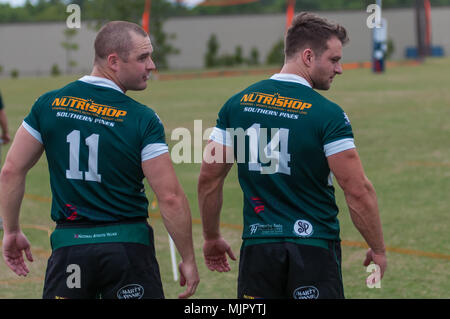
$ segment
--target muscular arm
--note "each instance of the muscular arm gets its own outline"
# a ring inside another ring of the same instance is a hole
[[[203,224],[203,233],[206,240],[220,237],[219,223],[220,221],[220,212],[222,207],[223,195],[223,185],[226,177],[233,164],[227,163],[208,163],[203,160],[198,181],[198,196],[199,208]],[[210,142],[218,145],[215,147],[224,147],[216,142]]]
[[[7,155],[0,177],[0,206],[4,221],[4,227],[5,233],[19,231],[19,220],[20,206],[23,198],[25,187],[25,179],[26,175],[39,159],[44,150],[43,145],[32,136],[21,126],[20,126],[17,132],[12,145]]]
[[[365,262],[366,266],[372,260],[381,267],[381,277],[386,267],[385,248],[375,189],[365,174],[358,154],[355,149],[351,149],[329,156],[328,159],[329,166],[344,192],[345,198],[349,208],[351,218],[355,226],[364,238],[371,249],[369,251]]]
[[[199,281],[193,246],[191,214],[187,199],[178,181],[168,153],[166,153],[154,158],[142,162],[143,171],[149,183],[157,198],[164,224],[175,244],[182,258],[182,262],[179,267],[183,286],[187,281],[187,289],[180,297],[188,297],[194,294]]]
[[[227,253],[233,261],[236,259],[230,247],[222,237],[220,233],[220,214],[222,206],[223,196],[223,185],[226,177],[233,164],[225,161],[227,151],[230,152],[231,150],[216,142],[210,141],[210,148],[215,149],[222,148],[224,156],[221,163],[214,162],[210,163],[203,161],[198,182],[198,196],[199,208],[202,220],[203,228],[204,246],[203,250],[206,264],[210,270],[216,270],[220,272],[231,270],[226,257]]]
[[[26,275],[28,271],[23,259],[22,252],[25,251],[28,260],[32,261],[30,246],[25,236],[21,231],[19,221],[20,208],[25,189],[25,181],[26,175],[30,168],[34,166],[42,154],[44,149],[41,143],[31,136],[21,125],[17,132],[12,145],[9,151],[0,175],[0,207],[3,220],[4,233],[3,242],[3,256],[6,263],[17,275]]]

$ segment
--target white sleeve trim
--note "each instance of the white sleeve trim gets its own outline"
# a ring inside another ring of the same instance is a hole
[[[339,140],[338,140],[324,145],[324,150],[326,158],[327,157],[332,155],[349,149],[356,148],[353,138],[347,138]]]
[[[43,144],[42,137],[40,133],[41,132],[39,132],[24,121],[23,120],[22,125],[28,132],[29,133],[42,144]]]
[[[231,135],[228,131],[215,127],[214,127],[212,132],[209,138],[214,141],[223,145],[231,147],[232,145],[233,147]]]
[[[141,160],[142,162],[156,157],[165,153],[168,152],[168,148],[167,144],[163,143],[152,143],[154,144],[149,144],[142,149],[141,154]]]

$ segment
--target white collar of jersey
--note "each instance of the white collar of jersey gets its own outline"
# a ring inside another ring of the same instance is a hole
[[[282,73],[279,73],[275,74],[269,79],[282,81],[293,82],[298,83],[306,86],[310,88],[311,88],[311,86],[307,81],[306,79],[300,76],[295,74]]]
[[[122,93],[124,93],[117,84],[110,80],[105,78],[101,77],[86,75],[79,79],[79,81],[80,81],[91,84],[109,88],[114,89]]]

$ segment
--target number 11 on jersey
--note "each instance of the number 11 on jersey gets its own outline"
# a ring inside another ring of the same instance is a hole
[[[69,145],[69,170],[66,170],[66,178],[69,179],[83,180],[83,172],[79,170],[80,154],[80,140],[81,138],[79,130],[74,130],[68,134],[66,140]],[[93,134],[85,139],[85,144],[89,147],[88,164],[88,171],[84,173],[84,180],[88,181],[101,182],[101,176],[98,172],[98,154],[99,134]]]

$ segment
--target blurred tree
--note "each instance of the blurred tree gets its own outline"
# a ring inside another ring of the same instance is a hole
[[[52,65],[50,72],[51,76],[54,76],[55,77],[60,75],[61,73],[61,72],[57,64],[56,63]]]
[[[66,53],[66,72],[67,74],[71,74],[73,70],[73,68],[77,65],[76,61],[72,59],[72,52],[78,50],[79,46],[78,44],[74,42],[74,38],[79,30],[75,29],[65,28],[63,32],[64,33],[65,41],[61,42],[61,46],[65,49]]]
[[[249,58],[247,60],[247,64],[252,65],[259,65],[259,52],[257,48],[256,47],[252,47]]]
[[[211,34],[209,39],[207,43],[207,51],[205,54],[204,59],[204,63],[206,68],[210,68],[216,66],[218,63],[218,53],[219,45],[216,34]]]
[[[280,39],[273,45],[271,50],[270,50],[268,55],[266,59],[266,64],[272,65],[274,64],[282,66],[284,62],[284,40]]]
[[[241,46],[239,45],[235,47],[234,58],[235,61],[234,61],[236,65],[240,65],[243,64],[244,60],[243,55],[243,51]]]

